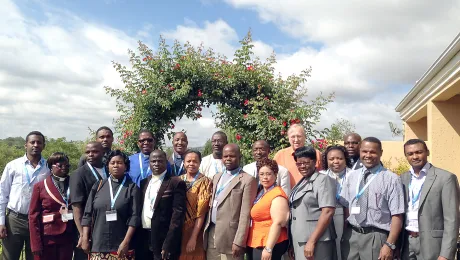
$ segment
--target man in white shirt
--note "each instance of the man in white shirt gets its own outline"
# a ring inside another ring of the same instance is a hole
[[[209,178],[212,179],[214,175],[218,174],[223,172],[224,166],[222,161],[223,147],[228,144],[227,136],[224,132],[220,131],[216,131],[213,135],[211,139],[213,153],[209,155],[204,157],[200,165],[200,172]]]
[[[2,238],[2,258],[10,260],[18,260],[25,243],[26,257],[27,260],[32,260],[33,256],[31,251],[29,229],[28,215],[33,185],[45,179],[50,173],[45,160],[41,154],[45,146],[45,138],[41,132],[33,131],[27,135],[25,144],[26,154],[23,156],[8,163],[5,168],[1,177],[0,184],[0,238]]]
[[[253,143],[252,150],[253,157],[255,161],[251,163],[244,166],[243,171],[249,174],[258,180],[259,180],[256,164],[257,161],[268,157],[270,153],[270,148],[268,143],[264,140],[259,140]],[[290,178],[289,171],[284,167],[278,164],[278,169],[279,169],[276,183],[283,189],[287,196],[289,196],[291,189],[290,182]]]

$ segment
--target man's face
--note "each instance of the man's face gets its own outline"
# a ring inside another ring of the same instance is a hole
[[[223,151],[223,157],[222,159],[225,166],[228,170],[233,170],[239,167],[241,154],[235,149],[231,147],[225,147]]]
[[[420,169],[427,163],[429,154],[429,151],[425,149],[424,145],[421,143],[415,143],[417,144],[408,145],[404,147],[405,153],[406,158],[410,165],[415,169],[417,168]]]
[[[167,168],[167,160],[163,153],[157,152],[152,152],[150,155],[149,161],[150,167],[151,170],[153,175],[159,175],[164,172]]]
[[[85,149],[86,160],[93,166],[101,163],[102,162],[103,154],[103,150],[102,145],[92,144],[88,144]]]
[[[178,133],[176,133],[173,138],[173,148],[176,153],[180,155],[184,154],[187,150],[188,142],[187,136],[184,133],[180,132]]]
[[[112,144],[114,140],[112,133],[110,131],[103,129],[97,133],[97,137],[96,141],[101,143],[104,149],[109,150],[111,150]]]
[[[141,153],[148,155],[153,151],[156,144],[154,137],[149,133],[147,132],[142,132],[144,133],[139,134],[138,141],[138,143],[137,143]]]
[[[306,140],[304,131],[300,128],[297,127],[295,128],[290,129],[288,135],[290,144],[293,149],[296,150],[296,149],[304,146]]]
[[[380,164],[380,159],[382,155],[382,151],[377,143],[369,142],[362,142],[360,148],[360,159],[365,167],[368,169],[372,168]]]
[[[40,156],[45,146],[44,140],[43,140],[42,136],[38,135],[30,135],[27,140],[25,145],[26,153],[31,156]]]
[[[218,134],[214,134],[216,135],[213,135],[211,140],[212,146],[212,150],[214,154],[222,154],[223,147],[226,145],[227,145],[227,139],[225,136]]]
[[[354,157],[359,156],[360,152],[360,138],[356,135],[349,135],[347,136],[346,136],[344,141],[344,145],[346,148],[350,157]]]
[[[253,157],[256,161],[261,159],[264,158],[268,158],[268,156],[270,152],[269,148],[262,142],[255,142],[252,148],[252,151]]]

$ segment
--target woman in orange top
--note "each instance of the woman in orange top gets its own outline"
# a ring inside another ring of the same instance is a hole
[[[251,217],[251,223],[248,240],[247,244],[249,248],[248,255],[250,260],[281,260],[283,254],[287,251],[289,243],[286,226],[289,215],[288,199],[282,188],[276,185],[278,166],[276,161],[265,158],[257,162],[257,166],[259,177],[261,187],[250,213]]]

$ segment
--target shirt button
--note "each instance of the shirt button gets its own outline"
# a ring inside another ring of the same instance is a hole
[[[296,209],[296,206],[293,206],[294,209]]]
[[[296,217],[293,217],[293,220],[296,220]]]

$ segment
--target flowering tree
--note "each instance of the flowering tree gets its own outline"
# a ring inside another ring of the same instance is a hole
[[[310,140],[318,138],[323,134],[313,129],[326,105],[333,100],[331,95],[325,97],[321,95],[312,101],[305,101],[307,90],[304,85],[312,69],[306,69],[298,75],[292,75],[284,79],[280,75],[274,76],[275,70],[273,66],[276,61],[274,54],[264,62],[252,54],[253,43],[249,32],[235,53],[232,61],[210,49],[205,50],[203,46],[194,47],[187,43],[182,45],[177,42],[170,48],[162,38],[156,53],[139,41],[138,52],[129,50],[131,70],[114,61],[114,67],[118,71],[125,86],[122,90],[106,87],[106,92],[117,99],[117,108],[121,115],[116,121],[116,129],[121,137],[121,143],[129,150],[136,149],[133,134],[143,127],[152,130],[160,142],[164,140],[164,134],[172,134],[176,120],[184,118],[199,119],[203,108],[215,104],[219,108],[215,117],[217,126],[233,134],[242,149],[245,156],[249,156],[252,143],[260,138],[268,141],[274,151],[289,145],[286,136],[288,127],[297,122],[304,125]]]

